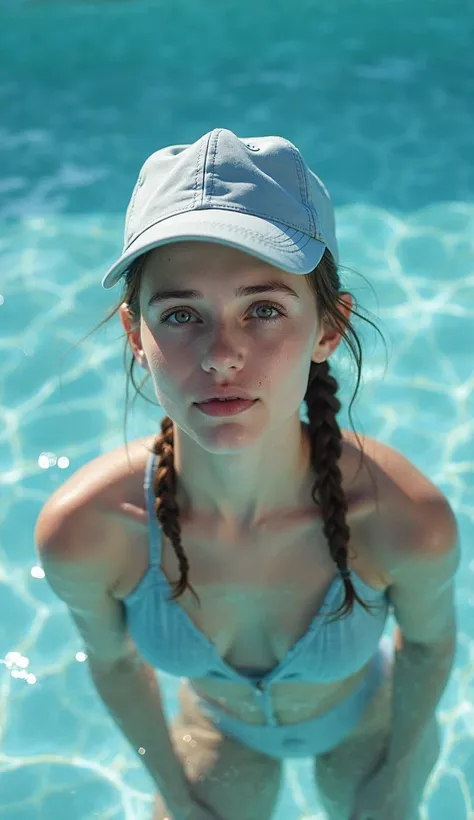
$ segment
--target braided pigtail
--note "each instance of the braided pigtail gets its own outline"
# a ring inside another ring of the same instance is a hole
[[[154,509],[158,521],[163,531],[172,544],[178,559],[180,571],[180,580],[173,585],[175,591],[169,600],[174,600],[184,593],[185,589],[189,588],[199,604],[199,598],[188,580],[189,568],[189,562],[181,543],[181,531],[179,519],[179,507],[176,500],[176,478],[174,464],[174,434],[172,420],[166,416],[161,421],[161,434],[155,439],[152,450],[158,457],[157,467],[153,479],[153,489],[155,498]]]
[[[323,531],[328,543],[330,553],[341,574],[345,589],[345,598],[342,604],[333,614],[343,617],[352,611],[355,600],[367,610],[372,609],[373,605],[364,603],[358,595],[350,578],[347,557],[350,531],[345,519],[348,507],[342,484],[342,475],[339,465],[342,449],[342,434],[336,417],[342,406],[337,397],[338,383],[330,371],[330,365],[326,360],[319,364],[312,361],[308,386],[305,396],[308,414],[311,460],[316,477],[312,492],[312,498],[320,509],[323,517]]]

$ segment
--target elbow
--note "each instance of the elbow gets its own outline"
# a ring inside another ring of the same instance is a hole
[[[87,666],[93,678],[100,677],[111,677],[129,672],[135,669],[142,664],[139,654],[136,653],[112,659],[99,658],[87,656]]]
[[[440,659],[446,659],[447,662],[452,662],[456,652],[456,636],[442,641],[424,642],[418,642],[404,639],[402,635],[399,646],[397,644],[397,650],[406,652],[408,654],[417,654],[424,657],[432,657]]]

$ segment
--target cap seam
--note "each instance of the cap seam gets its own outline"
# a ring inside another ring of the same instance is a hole
[[[202,156],[207,148],[203,143],[200,147],[198,155],[196,167],[195,182],[195,190],[192,205],[192,209],[194,209],[198,200],[199,196],[199,175],[201,164],[202,163],[202,175],[204,180],[204,173],[205,159],[203,162],[202,160]],[[201,196],[202,194],[202,185],[201,187]]]
[[[203,197],[202,202],[207,201],[210,205],[212,201],[212,197],[214,196],[215,174],[215,163],[217,151],[218,140],[222,129],[216,129],[213,133],[215,134],[215,138],[213,142],[213,146],[210,146],[211,138],[209,142],[209,149],[208,153],[211,155],[210,160],[210,191],[206,195],[204,190],[205,186],[206,175],[204,173],[203,184]]]
[[[290,141],[286,141],[295,159],[300,187],[300,192],[304,206],[307,212],[310,231],[321,233],[316,222],[315,215],[317,216],[315,207],[309,195],[309,189],[307,177],[302,160],[301,153],[297,151],[295,147]],[[299,181],[302,180],[303,184]]]
[[[205,146],[205,156],[203,162],[202,181],[200,203],[201,208],[206,200],[205,186],[206,180],[206,172],[208,160],[208,156],[211,150],[211,144],[212,136],[214,132],[210,131],[207,142]]]
[[[126,225],[132,220],[134,215],[135,203],[138,190],[139,189],[142,177],[143,167],[142,167],[137,181],[133,192],[129,207],[130,214],[129,219],[126,220]]]

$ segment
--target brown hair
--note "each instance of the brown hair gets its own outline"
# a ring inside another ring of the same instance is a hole
[[[307,390],[304,397],[308,415],[312,467],[317,477],[312,490],[312,498],[321,511],[323,519],[323,529],[331,555],[339,570],[348,569],[347,554],[350,531],[346,521],[347,503],[342,487],[342,475],[338,463],[342,450],[342,434],[337,419],[341,404],[337,396],[339,385],[333,375],[328,360],[321,363],[311,363]],[[180,578],[173,586],[174,592],[170,600],[176,600],[188,588],[200,604],[198,596],[188,579],[189,563],[181,543],[181,533],[175,488],[173,421],[166,415],[161,422],[161,434],[156,437],[151,450],[158,456],[153,485],[155,500],[154,510],[161,528],[172,544],[179,562]],[[341,302],[341,285],[338,269],[330,252],[326,249],[322,259],[316,268],[305,276],[315,297],[319,319],[337,330],[350,349],[357,364],[357,383],[349,408],[349,417],[361,450],[360,469],[364,456],[363,449],[352,422],[351,409],[360,384],[362,364],[362,352],[359,339],[351,323],[337,307]],[[114,308],[106,317],[86,338],[108,322],[118,311],[123,302],[127,304],[134,327],[140,323],[139,297],[143,271],[149,251],[133,262],[122,280],[122,295]],[[342,618],[352,611],[355,599],[367,612],[375,606],[366,603],[359,597],[348,576],[342,578],[345,589],[345,600],[333,614]],[[127,421],[130,380],[135,388],[135,400],[138,395],[150,402],[139,390],[151,376],[147,374],[138,387],[134,378],[135,357],[131,354],[131,361],[127,371],[127,354],[131,352],[126,338],[123,359],[126,376],[125,428]],[[353,313],[366,321],[380,333],[375,325],[352,309]]]

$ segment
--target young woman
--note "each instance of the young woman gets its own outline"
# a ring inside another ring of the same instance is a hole
[[[160,433],[98,457],[80,469],[46,502],[36,525],[36,544],[50,585],[66,603],[85,643],[91,678],[101,698],[158,785],[155,820],[266,820],[273,816],[284,758],[313,757],[318,794],[330,820],[414,820],[429,775],[439,756],[440,740],[435,711],[452,669],[456,634],[452,584],[459,561],[456,520],[445,496],[402,455],[380,442],[339,429],[340,403],[328,360],[342,339],[359,341],[351,325],[353,296],[341,291],[333,210],[328,192],[294,145],[281,137],[241,139],[227,129],[215,129],[190,145],[169,146],[151,155],[142,168],[127,211],[123,253],[101,283],[107,289],[122,280],[124,288],[117,308],[122,323],[135,361],[147,372],[164,415]],[[165,721],[155,668],[181,677],[179,713],[169,727]],[[394,646],[382,638],[389,610],[398,622]],[[299,414],[304,401],[308,422]]]

